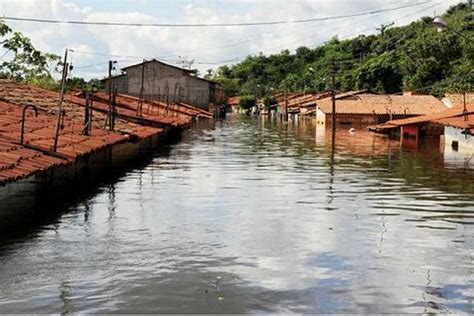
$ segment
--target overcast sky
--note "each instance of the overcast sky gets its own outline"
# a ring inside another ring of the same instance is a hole
[[[262,52],[266,54],[276,53],[284,49],[293,50],[301,46],[316,47],[336,35],[342,39],[362,34],[374,33],[381,23],[394,22],[398,25],[404,25],[422,16],[432,16],[436,13],[442,13],[450,6],[456,4],[460,0],[428,0],[429,2],[404,9],[358,17],[329,21],[266,26],[189,28],[149,27],[129,27],[44,24],[7,21],[8,25],[30,37],[35,45],[42,50],[62,55],[66,47],[73,49],[72,60],[75,67],[73,76],[103,77],[106,73],[108,59],[118,60],[119,67],[138,62],[145,58],[157,58],[176,65],[180,59],[196,60],[192,68],[198,68],[203,74],[207,68],[217,68],[219,64],[230,64],[240,61],[248,55]],[[255,22],[303,19],[333,16],[419,3],[427,0],[241,0],[116,0],[112,1],[86,0],[0,0],[0,15],[5,16],[44,18],[68,20],[159,23],[210,23]],[[119,55],[111,58],[108,54]]]

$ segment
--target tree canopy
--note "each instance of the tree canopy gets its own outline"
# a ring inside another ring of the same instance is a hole
[[[277,54],[266,56],[262,54],[255,56],[249,56],[241,62],[231,66],[220,66],[213,74],[213,79],[221,83],[229,95],[249,95],[262,96],[276,90],[281,90],[285,87],[294,92],[310,91],[317,92],[328,90],[329,86],[332,60],[336,60],[336,89],[343,91],[366,89],[382,93],[397,93],[405,89],[439,95],[456,89],[471,90],[473,82],[474,41],[471,11],[467,4],[461,3],[450,8],[442,17],[449,23],[449,29],[439,34],[433,26],[431,17],[424,17],[406,26],[401,27],[383,28],[383,34],[375,35],[363,35],[347,40],[339,40],[336,36],[325,44],[314,49],[299,47],[293,55],[286,49]]]
[[[36,49],[32,44],[30,39],[19,32],[15,32],[0,19],[0,44],[4,50],[0,65],[0,78],[5,78],[20,81],[24,81],[35,84],[41,84],[46,85],[51,88],[55,86],[56,82],[51,75],[51,71],[55,71],[61,63],[58,55],[48,53],[44,53]],[[13,57],[6,57],[9,53]]]

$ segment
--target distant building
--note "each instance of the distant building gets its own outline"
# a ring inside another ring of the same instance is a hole
[[[412,94],[396,95],[383,95],[371,94],[364,91],[356,91],[337,95],[336,98],[336,121],[337,125],[367,125],[383,123],[390,120],[440,112],[446,108],[441,101],[430,95],[416,95]],[[316,101],[316,119],[318,124],[332,124],[332,99],[328,97]]]
[[[239,112],[240,110],[239,106],[240,102],[240,96],[233,96],[228,98],[227,103],[230,107],[232,112]]]
[[[192,71],[164,63],[154,59],[122,68],[123,74],[113,77],[112,81],[116,86],[119,93],[138,97],[142,96],[144,99],[149,100],[167,102],[183,102],[203,108],[208,108],[210,103],[218,103],[224,100],[224,92],[217,83],[212,81],[195,76]],[[105,78],[106,87],[108,87],[108,78]]]

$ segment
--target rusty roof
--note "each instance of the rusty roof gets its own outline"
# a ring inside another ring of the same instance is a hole
[[[19,83],[8,80],[0,80],[0,100],[13,104],[19,105],[32,104],[50,113],[56,113],[58,108],[59,93],[24,84]],[[143,126],[117,117],[115,124],[115,129],[119,132],[133,135],[139,138],[145,138],[160,133],[161,129],[155,127]],[[65,95],[63,106],[67,117],[79,122],[84,122],[84,100],[78,97],[71,95]],[[99,111],[94,111],[93,116],[93,123],[96,127],[103,128],[107,115]],[[107,104],[100,105],[95,101],[95,105],[102,108],[108,106]]]
[[[346,96],[342,98],[339,97],[336,103],[336,112],[339,114],[372,114],[385,115],[390,113],[394,115],[420,115],[439,112],[446,109],[441,101],[430,95],[384,95],[362,94]],[[332,103],[331,98],[325,98],[318,101],[317,104],[322,111],[327,114],[332,112]]]

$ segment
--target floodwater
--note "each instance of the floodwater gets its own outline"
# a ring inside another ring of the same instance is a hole
[[[25,212],[0,214],[0,313],[101,313],[105,312],[128,313],[263,313],[268,312],[289,313],[390,313],[431,312],[474,313],[474,172],[471,157],[444,152],[440,145],[428,143],[421,149],[403,149],[397,141],[356,129],[354,134],[345,129],[338,130],[334,148],[329,134],[307,122],[283,124],[259,118],[240,118],[236,116],[212,126],[198,126],[185,133],[181,141],[159,152],[146,155],[136,164],[119,170],[105,180],[89,183],[82,193],[55,203],[23,207]],[[8,201],[20,206],[29,200],[20,196]]]

